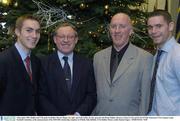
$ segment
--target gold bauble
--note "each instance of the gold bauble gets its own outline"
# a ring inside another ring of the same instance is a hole
[[[14,5],[14,7],[17,7],[18,6],[18,2],[15,2]]]
[[[88,35],[92,35],[92,32],[90,30],[88,33],[90,34]]]
[[[105,34],[106,33],[105,29],[103,32],[102,30],[102,34]]]
[[[0,2],[4,5],[10,5],[12,1],[13,0],[1,0]]]
[[[86,8],[86,7],[85,3],[81,3],[79,7],[81,8],[79,9],[83,9],[82,10]]]
[[[107,10],[105,10],[104,13],[106,15],[108,15],[109,11]]]
[[[93,38],[97,38],[97,34],[94,33],[93,36]]]
[[[106,11],[107,10],[109,9],[109,5],[105,5],[104,7]]]
[[[135,20],[131,20],[131,23],[134,24],[135,24]]]

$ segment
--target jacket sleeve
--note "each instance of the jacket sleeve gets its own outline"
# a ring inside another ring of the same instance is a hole
[[[97,102],[96,86],[94,74],[93,67],[92,63],[87,64],[88,66],[88,70],[87,74],[88,72],[87,76],[88,74],[87,79],[87,86],[85,99],[84,99],[82,104],[81,104],[77,110],[78,113],[80,113],[80,115],[90,115],[94,108]]]
[[[38,97],[38,110],[37,108],[38,112],[37,111],[38,115],[60,115],[60,112],[58,111],[53,103],[51,103],[49,96],[49,94],[47,93],[49,93],[47,85],[46,74],[47,74],[45,68],[42,67],[41,70],[41,78],[39,82]]]
[[[149,104],[150,89],[151,85],[150,87],[151,83],[151,76],[152,66],[153,60],[153,56],[148,53],[146,56],[145,55],[142,63],[144,64],[140,67],[142,67],[141,74],[141,94],[139,110],[139,115],[146,115],[148,110]]]

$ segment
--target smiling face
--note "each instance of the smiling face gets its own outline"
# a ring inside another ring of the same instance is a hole
[[[148,32],[149,36],[153,39],[154,44],[155,44],[159,47],[160,47],[172,36],[172,32],[174,27],[174,23],[173,22],[169,22],[169,23],[163,18],[165,17],[158,15],[160,16],[154,16],[149,18],[147,22],[148,28]]]
[[[77,44],[78,40],[77,34],[75,30],[70,26],[63,26],[59,27],[56,31],[56,35],[54,37],[54,42],[56,45],[59,51],[62,52],[62,53],[67,55],[71,53],[71,51],[72,53],[74,49],[76,44]]]
[[[109,25],[109,30],[113,43],[113,47],[114,45],[115,49],[119,51],[120,50],[129,42],[129,38],[132,33],[133,29],[132,31],[132,27],[131,22],[129,16],[123,13],[119,13],[115,15],[114,15],[111,20],[110,27]]]
[[[30,51],[31,49],[35,48],[40,38],[40,25],[38,21],[29,19],[25,19],[27,20],[24,20],[21,27],[20,28],[16,28],[15,31],[16,37],[17,35],[17,40],[18,44],[22,47],[22,49],[26,51]]]

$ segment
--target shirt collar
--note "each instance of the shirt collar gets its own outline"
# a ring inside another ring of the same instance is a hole
[[[160,49],[164,51],[165,52],[169,52],[174,44],[176,43],[176,41],[174,37],[171,37],[170,39],[165,42],[165,43]]]
[[[129,41],[120,51],[117,51],[114,47],[113,45],[112,48],[112,52],[113,56],[115,56],[117,52],[119,54],[117,55],[124,54],[127,49],[129,45]]]
[[[68,61],[72,62],[73,60],[73,52],[67,55],[66,55],[59,51],[57,51],[59,59],[62,61],[64,56],[67,56],[68,57]]]
[[[30,53],[24,51],[16,41],[15,46],[17,49],[23,61],[24,60],[25,60],[26,57],[31,55],[30,54]]]

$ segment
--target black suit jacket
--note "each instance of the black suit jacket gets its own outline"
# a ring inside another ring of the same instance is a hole
[[[32,83],[24,65],[20,55],[15,46],[12,46],[12,47],[0,53],[0,115],[34,115],[35,113],[36,102],[37,90],[37,81],[39,80],[40,74],[40,60],[32,54],[31,55],[32,79],[33,78]]]
[[[93,70],[92,62],[89,60],[83,57],[81,57],[76,54],[74,54],[73,59],[73,78],[72,91],[71,95],[69,95],[63,71],[57,52],[55,52],[49,56],[45,59],[43,60],[42,65],[43,69],[42,78],[40,81],[39,102],[39,115],[64,115],[73,114],[76,112],[80,113],[80,115],[90,115],[96,104],[96,88]]]

